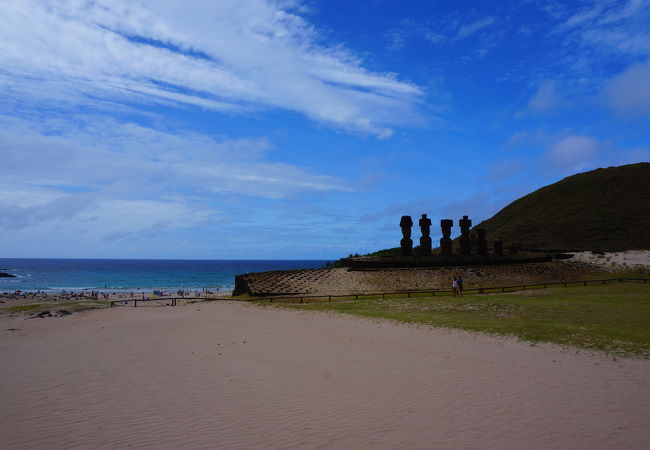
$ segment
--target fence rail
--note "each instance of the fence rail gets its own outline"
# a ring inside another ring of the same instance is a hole
[[[284,295],[278,296],[260,297],[260,300],[267,300],[271,303],[280,300],[289,300],[304,303],[310,299],[325,299],[329,302],[337,298],[344,298],[357,300],[361,297],[367,298],[378,297],[385,298],[389,296],[405,295],[409,297],[414,294],[430,294],[431,296],[453,294],[453,289],[428,289],[426,290],[406,290],[390,292],[323,295]],[[635,281],[647,284],[650,280],[647,278],[635,278],[617,277],[608,279],[594,280],[586,280],[538,283],[529,283],[517,285],[486,287],[480,287],[467,289],[463,289],[463,292],[476,292],[482,294],[488,291],[504,292],[508,291],[524,290],[530,288],[546,288],[559,285],[566,287],[570,285],[581,285],[586,286],[590,284],[605,284],[613,282],[631,282]]]
[[[128,298],[117,300],[113,300],[109,303],[111,307],[128,306],[138,307],[138,304],[145,305],[148,303],[167,303],[163,306],[177,306],[179,300],[183,301],[200,300],[217,300],[222,298],[220,297],[188,297],[176,296],[174,297],[155,297],[133,298]],[[226,299],[230,297],[222,297]]]
[[[426,290],[406,290],[390,292],[322,295],[286,295],[263,297],[259,297],[259,300],[268,300],[271,304],[275,301],[284,300],[296,301],[303,304],[310,299],[326,299],[330,303],[333,299],[342,298],[357,300],[361,297],[367,298],[371,297],[384,298],[390,296],[405,295],[409,297],[414,294],[446,295],[453,293],[453,289],[430,289]],[[618,277],[606,279],[534,283],[516,285],[472,288],[463,290],[463,292],[475,292],[482,294],[492,291],[501,292],[523,290],[530,288],[547,288],[551,286],[587,285],[599,284],[603,285],[614,282],[641,282],[646,285],[650,280],[646,278],[634,278]],[[137,307],[138,303],[143,304],[154,302],[167,302],[167,306],[177,306],[179,300],[183,301],[198,300],[217,300],[221,297],[158,297],[154,298],[134,298],[111,301],[111,307],[126,306],[130,305]]]

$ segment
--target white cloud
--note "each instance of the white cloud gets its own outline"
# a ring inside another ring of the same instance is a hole
[[[645,63],[633,65],[624,72],[613,78],[606,89],[606,93],[609,100],[610,105],[619,112],[624,114],[639,115],[650,114],[650,61]]]
[[[202,222],[219,220],[224,215],[215,204],[236,203],[245,197],[247,202],[257,199],[279,199],[304,193],[340,191],[352,191],[354,183],[287,163],[267,161],[267,153],[274,151],[271,143],[265,138],[227,139],[196,133],[171,133],[167,130],[92,116],[77,115],[64,120],[54,117],[38,123],[0,115],[0,212],[0,228],[15,230],[38,229],[49,235],[74,237],[73,230],[98,237],[127,238],[142,234],[151,235],[162,231],[191,227]]]
[[[588,136],[567,136],[557,141],[549,151],[545,155],[548,162],[555,168],[564,171],[573,171],[583,169],[591,165],[593,158],[599,149],[599,145],[597,140]]]
[[[461,27],[458,31],[456,37],[459,39],[463,39],[470,36],[487,27],[493,24],[495,20],[491,17],[487,17],[474,21]]]
[[[541,83],[535,95],[531,99],[528,104],[528,108],[535,112],[539,112],[551,110],[557,106],[559,102],[559,99],[555,90],[555,83],[551,81],[546,81]]]
[[[568,17],[556,28],[555,32],[568,33],[570,46],[579,41],[584,47],[596,50],[595,58],[602,58],[602,52],[606,51],[633,56],[646,56],[650,54],[650,30],[647,25],[650,18],[650,3],[646,1],[632,0],[628,2],[604,2],[596,0],[585,2],[584,7]]]
[[[408,17],[400,20],[397,26],[389,30],[385,36],[388,42],[387,49],[391,51],[399,51],[403,49],[413,40],[422,40],[437,46],[443,44],[451,45],[458,44],[463,40],[472,36],[488,28],[496,22],[495,18],[487,16],[463,24],[459,19],[457,14],[450,13],[440,16],[435,19]],[[490,31],[481,33],[481,37],[476,41],[471,54],[464,50],[461,59],[466,59],[474,57],[483,58],[501,40],[504,34],[503,30]]]
[[[267,0],[245,0],[195,1],[190,5],[173,1],[66,0],[58,1],[8,0],[0,10],[0,89],[21,99],[28,95],[34,101],[92,102],[95,98],[122,102],[154,102],[196,106],[214,110],[233,111],[278,108],[303,114],[314,120],[337,127],[383,136],[390,134],[392,126],[403,124],[416,119],[415,105],[422,92],[418,86],[399,80],[395,74],[371,72],[363,68],[362,62],[338,46],[328,47],[322,44],[317,31],[298,15]]]
[[[159,186],[162,191],[172,188],[198,189],[207,192],[270,198],[279,198],[305,191],[349,190],[343,181],[334,177],[315,174],[291,164],[266,161],[263,157],[273,147],[266,139],[252,138],[229,139],[213,137],[197,133],[175,133],[131,123],[119,122],[94,116],[76,116],[67,122],[51,119],[36,125],[21,119],[0,116],[0,145],[3,161],[0,172],[6,180],[38,180],[41,184],[69,186],[82,186],[90,189],[101,188],[126,182],[131,186],[151,184]]]

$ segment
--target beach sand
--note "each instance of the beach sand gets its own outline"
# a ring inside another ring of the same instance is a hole
[[[650,448],[650,361],[626,359],[549,345],[533,345],[512,339],[332,314],[277,309],[236,302],[219,301],[174,307],[120,308],[87,311],[62,317],[27,319],[23,316],[0,315],[0,377],[1,381],[0,446],[13,449],[60,448],[422,448],[564,448],[579,449]]]
[[[572,260],[586,263],[612,272],[624,270],[645,269],[650,269],[650,250],[628,250],[628,251],[597,254],[590,252],[584,252],[574,253]]]

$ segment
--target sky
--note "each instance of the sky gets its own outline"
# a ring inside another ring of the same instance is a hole
[[[521,196],[570,175],[599,168],[650,160],[650,1],[570,1],[290,0],[2,0],[0,7],[0,257],[218,259],[331,259],[400,245],[400,216],[427,214],[433,220],[432,239],[440,239],[439,219],[454,218],[453,236],[459,235],[457,220],[466,214],[477,224]]]

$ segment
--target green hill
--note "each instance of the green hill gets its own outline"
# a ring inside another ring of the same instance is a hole
[[[524,248],[538,249],[618,251],[632,249],[650,249],[650,162],[600,169],[574,175],[540,189],[517,200],[504,208],[491,218],[479,224],[474,228],[486,228],[489,240],[500,238],[505,244],[518,243]]]
[[[491,218],[478,224],[473,228],[486,228],[488,240],[501,239],[505,245],[517,244],[524,249],[553,250],[573,250],[618,251],[636,249],[650,249],[650,163],[639,163],[623,166],[603,168],[570,176],[531,193],[511,203]],[[369,254],[377,256],[399,255],[400,251],[398,247]],[[417,243],[418,238],[415,226],[413,241]],[[457,237],[454,241],[454,252],[458,247]],[[457,231],[457,220],[454,220],[454,231]],[[434,229],[438,222],[434,219]],[[418,255],[418,247],[413,252]]]

